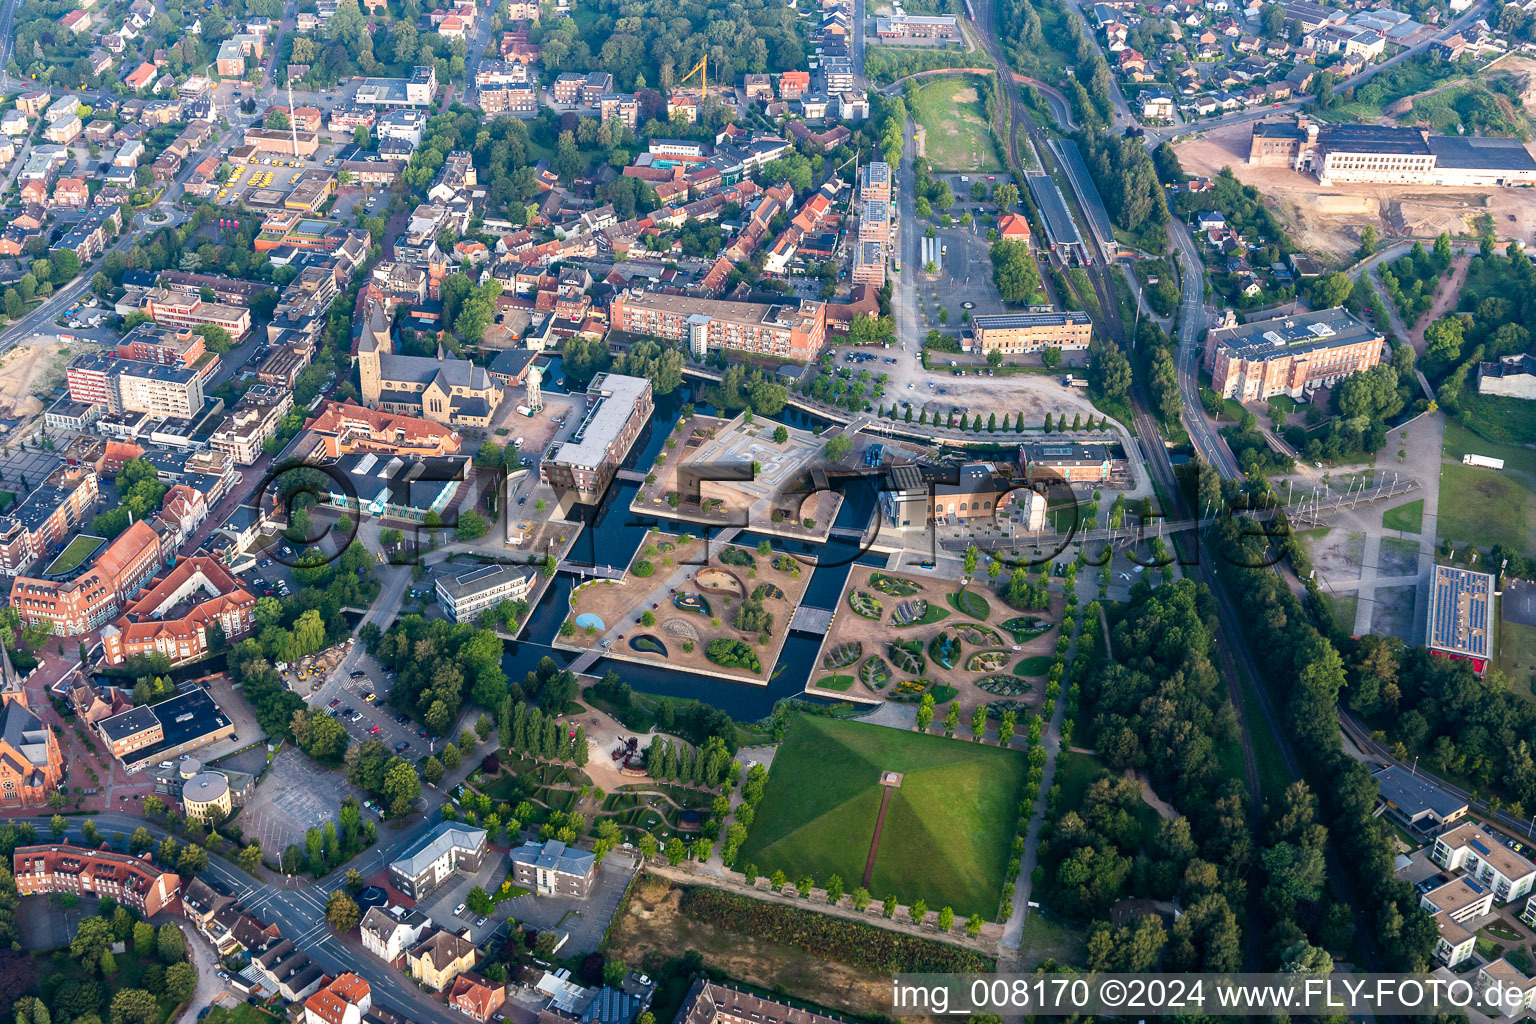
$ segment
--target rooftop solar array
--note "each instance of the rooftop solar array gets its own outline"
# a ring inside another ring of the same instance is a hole
[[[1444,565],[1436,567],[1432,590],[1428,635],[1429,647],[1452,654],[1479,659],[1490,657],[1493,630],[1491,618],[1493,579],[1489,574]]]

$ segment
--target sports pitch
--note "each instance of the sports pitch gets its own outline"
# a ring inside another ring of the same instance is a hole
[[[821,886],[836,873],[850,891],[862,882],[884,795],[890,794],[867,888],[877,901],[893,893],[903,905],[922,898],[932,910],[949,906],[959,915],[996,916],[1027,766],[1023,753],[970,742],[833,719],[798,716],[773,760],[765,793],[736,866],[754,864],[762,875],[781,869],[791,881],[809,875]],[[899,789],[880,784],[883,772],[902,773]]]

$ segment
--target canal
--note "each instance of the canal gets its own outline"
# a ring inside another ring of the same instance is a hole
[[[705,701],[741,721],[755,721],[768,715],[777,700],[800,694],[810,680],[821,638],[792,632],[767,685],[737,683],[662,666],[600,659],[590,671],[600,676],[611,668],[636,691]],[[584,525],[568,557],[570,561],[598,565],[625,565],[651,526],[698,531],[701,527],[661,520],[629,511],[639,485],[616,480],[598,506],[577,506],[571,517]],[[521,640],[506,642],[502,665],[510,681],[518,682],[547,655],[564,667],[577,656],[550,646],[569,610],[569,597],[576,578],[561,572],[532,611]],[[744,533],[737,540],[751,546],[766,538],[778,549],[817,559],[804,602],[813,607],[833,609],[854,564],[884,567],[884,556],[861,554],[858,543],[835,539],[823,546]],[[624,463],[625,468],[646,469],[653,464],[685,402],[692,401],[699,413],[716,416],[716,410],[694,397],[695,389],[687,384],[676,393],[657,399],[655,414]],[[846,495],[835,526],[863,530],[877,509],[873,487]],[[827,427],[831,421],[788,407],[775,420],[806,430]]]

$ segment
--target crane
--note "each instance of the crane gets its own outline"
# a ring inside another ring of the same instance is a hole
[[[677,84],[676,88],[680,89],[690,79],[696,74],[700,74],[703,93],[703,98],[707,100],[707,52],[702,58]]]

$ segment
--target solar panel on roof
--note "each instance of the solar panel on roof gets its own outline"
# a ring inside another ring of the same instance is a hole
[[[1480,840],[1473,840],[1468,844],[1475,850],[1486,856],[1490,853],[1489,849]]]
[[[1480,894],[1484,892],[1485,890],[1480,884],[1469,877],[1465,878],[1465,880],[1470,887]]]

